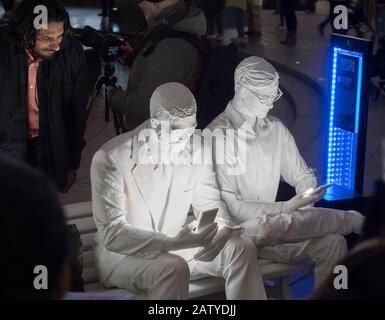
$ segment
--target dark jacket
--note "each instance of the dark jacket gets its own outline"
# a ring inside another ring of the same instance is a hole
[[[130,129],[138,125],[149,118],[150,114],[149,109],[150,98],[157,87],[168,82],[180,82],[186,86],[192,91],[196,85],[200,74],[200,58],[197,49],[190,43],[182,39],[171,38],[167,38],[157,44],[154,52],[145,57],[142,50],[134,61],[128,83],[126,92],[120,88],[115,88],[111,94],[111,109],[117,112],[126,113],[128,120]],[[200,9],[194,8],[187,9],[183,0],[176,4],[165,9],[157,16],[152,18],[148,22],[148,29],[147,33],[153,33],[162,28],[173,25],[175,29],[187,32],[201,36],[205,34],[206,30],[206,20],[204,14]],[[150,40],[143,49],[145,50],[153,45]]]
[[[67,173],[69,169],[79,169],[82,149],[86,146],[83,138],[85,129],[86,107],[88,95],[88,85],[86,59],[82,47],[79,42],[68,36],[62,43],[62,48],[52,59],[41,64],[47,64],[48,76],[48,96],[47,100],[48,116],[54,171],[54,179],[60,190],[66,185]],[[0,30],[0,140],[4,140],[12,129],[14,112],[17,105],[19,95],[26,95],[26,92],[19,92],[18,78],[20,71],[19,56],[24,53],[15,40],[10,35],[10,29],[7,27]]]
[[[202,10],[209,11],[220,11],[225,9],[226,0],[200,0],[199,5],[199,6]]]

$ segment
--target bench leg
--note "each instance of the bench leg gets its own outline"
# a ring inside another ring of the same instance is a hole
[[[293,300],[294,298],[291,291],[290,286],[290,277],[288,276],[281,278],[281,283],[282,299],[285,300]]]
[[[265,282],[266,286],[265,286],[268,298],[270,299],[279,300],[293,300],[294,298],[291,292],[290,285],[290,277],[288,276],[284,276],[286,277],[277,278],[272,281],[269,281],[270,285],[269,285]]]

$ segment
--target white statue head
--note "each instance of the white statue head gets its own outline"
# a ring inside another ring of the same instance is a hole
[[[279,75],[273,66],[264,59],[256,56],[250,56],[241,62],[236,69],[235,74],[235,95],[232,102],[235,108],[247,116],[263,119],[273,107],[273,103],[279,99],[283,94],[279,88]]]
[[[196,118],[197,106],[195,98],[189,89],[182,84],[173,82],[171,82],[159,86],[154,92],[150,101],[150,116],[151,126],[157,133],[162,143],[167,144],[179,144],[180,148],[188,142],[196,127]]]

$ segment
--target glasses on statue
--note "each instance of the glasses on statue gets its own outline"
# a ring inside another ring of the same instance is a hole
[[[259,101],[263,104],[271,104],[275,102],[281,98],[283,94],[283,93],[279,87],[278,87],[276,95],[272,97],[273,96],[263,96],[259,94],[258,94],[246,87],[245,88],[254,95],[258,97]]]
[[[260,100],[260,101],[265,104],[266,103],[273,103],[280,99],[282,97],[283,93],[279,87],[276,94],[274,97],[262,97],[261,95]]]

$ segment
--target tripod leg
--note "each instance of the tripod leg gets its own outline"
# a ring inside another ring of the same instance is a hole
[[[124,118],[123,114],[119,114],[118,116],[118,120],[120,125],[120,127],[122,131],[122,133],[124,133],[128,131],[126,127]]]
[[[114,126],[116,133],[117,136],[121,134],[122,132],[123,134],[123,131],[121,127],[119,122],[119,118],[116,113],[113,113],[114,125]]]
[[[103,80],[104,81],[102,77],[99,77],[95,85],[92,93],[89,99],[86,109],[86,119],[88,119],[90,113],[95,100],[98,95],[101,88],[103,84]]]
[[[105,86],[105,121],[108,122],[109,122],[110,117],[109,110],[110,109],[109,106],[108,95],[107,86]]]

